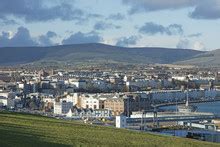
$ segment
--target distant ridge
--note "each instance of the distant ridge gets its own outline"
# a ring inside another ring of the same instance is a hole
[[[60,62],[73,64],[80,63],[101,63],[106,61],[110,62],[131,63],[141,63],[145,64],[149,63],[170,64],[176,62],[187,60],[192,59],[190,58],[205,52],[195,50],[187,49],[177,49],[163,48],[153,47],[133,48],[129,48],[113,46],[104,44],[94,43],[90,43],[88,44],[84,44],[64,45],[48,47],[8,47],[0,48],[0,65],[14,65],[31,63],[44,61],[45,62],[56,61]]]
[[[200,66],[209,67],[220,67],[220,49],[218,49],[208,52],[202,53],[195,56],[188,60],[182,61],[177,62],[177,64],[187,64]]]

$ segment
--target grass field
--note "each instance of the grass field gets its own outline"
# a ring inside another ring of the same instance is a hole
[[[181,138],[171,137],[138,132],[134,131],[130,131],[122,129],[118,129],[107,127],[103,127],[90,125],[86,125],[75,122],[59,120],[38,116],[23,114],[4,112],[0,112],[0,146],[3,147],[11,146],[16,147],[35,146],[39,147],[44,146],[104,146],[112,146],[116,147],[125,146],[143,146],[156,147],[154,146],[163,147],[163,146],[170,147],[190,147],[195,146],[199,147],[208,146],[220,146],[220,144],[211,143]]]

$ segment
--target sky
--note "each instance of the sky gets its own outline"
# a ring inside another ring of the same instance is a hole
[[[0,47],[44,46],[49,46],[70,44],[93,43],[102,43],[125,47],[163,47],[172,48],[191,49],[207,51],[220,48],[219,40],[220,26],[220,0],[0,0]]]

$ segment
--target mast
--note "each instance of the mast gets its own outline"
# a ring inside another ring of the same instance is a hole
[[[190,106],[189,105],[189,94],[188,93],[189,89],[189,85],[188,87],[189,83],[189,79],[187,79],[187,84],[186,97],[187,98],[186,101],[186,107]]]
[[[186,99],[187,97],[186,102],[186,107],[190,106],[189,105],[189,98],[188,91],[188,87],[186,93]]]

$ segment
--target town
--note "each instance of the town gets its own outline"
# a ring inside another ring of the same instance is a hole
[[[211,113],[205,113],[195,112],[192,110],[176,110],[172,112],[161,109],[166,106],[185,105],[187,102],[187,107],[192,106],[188,104],[196,103],[215,102],[220,100],[220,74],[217,69],[203,69],[180,66],[148,65],[131,65],[129,66],[122,66],[119,68],[115,67],[113,71],[104,66],[102,70],[100,67],[86,67],[82,69],[73,68],[69,70],[57,69],[45,69],[37,70],[33,68],[28,69],[17,67],[7,67],[1,68],[0,77],[0,109],[5,110],[27,113],[38,114],[59,119],[76,120],[80,121],[84,123],[115,126],[119,128],[127,128],[131,129],[142,130],[144,126],[151,129],[171,126],[174,127],[179,126],[186,127],[188,120],[192,123],[198,122],[202,120],[210,122],[204,123],[199,123],[200,129],[205,128],[210,130],[210,124],[212,130],[218,130],[219,121],[215,120],[219,117]],[[171,119],[177,118],[171,121],[159,122],[160,117]],[[179,115],[184,116],[184,119],[179,119]],[[192,121],[189,117],[193,117]]]
[[[184,147],[194,147],[220,146],[220,51],[218,38],[219,34],[220,14],[220,0],[104,0],[0,0],[0,143],[1,147],[16,146],[28,147],[51,146],[116,146]]]

